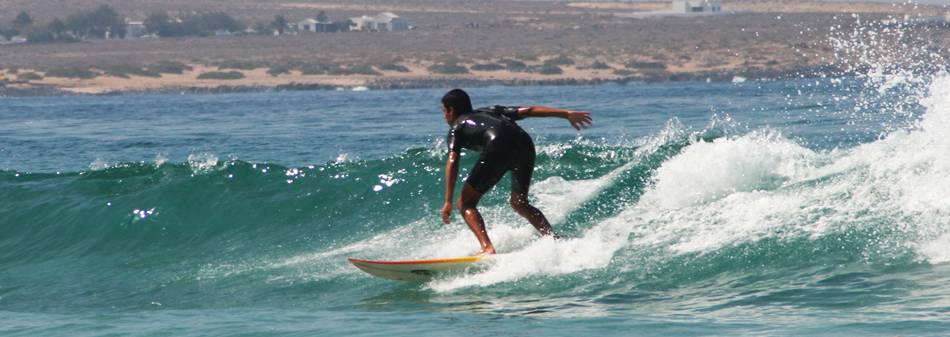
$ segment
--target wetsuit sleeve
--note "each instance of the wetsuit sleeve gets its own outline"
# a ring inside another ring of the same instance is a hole
[[[521,107],[517,106],[505,106],[497,105],[490,108],[495,113],[504,116],[509,119],[515,121],[520,120],[525,118],[519,114],[518,111]]]
[[[460,152],[461,150],[461,145],[458,139],[459,133],[459,126],[455,124],[449,131],[447,137],[447,141],[446,141],[449,151]]]

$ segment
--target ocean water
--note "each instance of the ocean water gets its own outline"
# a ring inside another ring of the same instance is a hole
[[[531,197],[565,237],[561,242],[541,237],[507,206],[507,178],[483,199],[482,210],[499,254],[487,267],[412,285],[372,278],[348,264],[346,256],[387,259],[459,256],[478,251],[477,241],[456,214],[451,225],[440,224],[446,127],[437,104],[444,90],[263,92],[259,93],[0,98],[0,336],[256,336],[279,335],[324,336],[824,335],[947,335],[950,326],[950,76],[938,73],[918,76],[861,76],[725,83],[700,82],[582,86],[470,88],[475,104],[546,105],[592,111],[595,126],[578,134],[561,119],[530,119],[520,122],[535,138],[539,154]],[[475,156],[463,157],[463,177]]]

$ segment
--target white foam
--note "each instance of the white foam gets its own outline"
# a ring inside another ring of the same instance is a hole
[[[167,163],[168,159],[166,155],[161,153],[157,153],[153,161],[156,168],[161,166]]]
[[[348,153],[341,153],[334,159],[333,163],[336,164],[340,164],[344,163],[352,161],[351,160]]]
[[[687,147],[681,154],[667,161],[658,169],[654,179],[656,187],[643,196],[643,200],[651,205],[666,208],[675,208],[707,202],[733,193],[752,191],[761,188],[772,188],[801,174],[802,167],[812,155],[810,151],[782,138],[775,132],[753,133],[753,134],[737,138],[722,138],[709,142],[700,141]]]
[[[945,263],[950,262],[950,243],[950,233],[947,233],[929,242],[926,242],[918,246],[918,251],[926,257],[930,263]]]
[[[569,181],[557,176],[551,177],[537,183],[532,186],[533,191],[530,195],[538,200],[536,206],[543,212],[550,223],[555,224],[561,222],[571,213],[582,205],[584,201],[589,200],[605,187],[610,185],[620,174],[630,169],[635,162],[630,162],[612,171],[606,175],[598,178],[592,179]]]
[[[107,162],[101,159],[98,158],[89,164],[89,169],[93,171],[97,171],[107,169],[111,167],[111,165]]]
[[[638,204],[616,216],[642,225],[633,231],[631,246],[660,247],[674,254],[709,252],[727,245],[755,241],[767,237],[800,237],[819,238],[828,233],[872,226],[890,226],[881,230],[899,237],[878,238],[879,241],[902,240],[912,243],[920,237],[925,243],[917,245],[920,254],[932,262],[947,261],[946,250],[935,248],[946,243],[950,226],[950,200],[946,193],[950,188],[950,131],[950,78],[943,76],[933,82],[927,98],[921,101],[926,111],[917,128],[895,132],[880,140],[847,150],[815,152],[800,147],[776,135],[753,134],[736,138],[724,138],[708,143],[692,144],[657,170],[655,187],[648,190]]]
[[[435,280],[428,285],[429,288],[438,291],[450,291],[471,286],[485,286],[502,282],[511,282],[529,276],[568,274],[590,269],[604,268],[608,266],[616,251],[626,244],[627,226],[612,226],[606,225],[596,227],[588,231],[581,238],[556,241],[549,237],[538,239],[513,252],[495,256],[489,267],[485,270],[472,275],[465,275],[443,280]]]
[[[217,165],[219,161],[218,157],[213,154],[209,153],[194,153],[187,156],[187,161],[193,172],[196,174],[209,172],[211,170]]]

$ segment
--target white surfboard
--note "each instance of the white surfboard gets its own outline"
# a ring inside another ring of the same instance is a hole
[[[374,276],[393,280],[404,281],[424,281],[436,276],[460,272],[470,268],[478,267],[480,262],[484,262],[487,258],[486,256],[466,256],[461,257],[438,259],[416,260],[387,261],[356,259],[358,258],[347,258],[353,265],[365,272]]]

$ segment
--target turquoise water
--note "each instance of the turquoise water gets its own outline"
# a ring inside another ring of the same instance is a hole
[[[637,84],[566,87],[494,87],[469,89],[476,104],[540,104],[592,111],[596,126],[577,134],[562,120],[526,120],[520,123],[533,135],[540,151],[531,197],[566,238],[558,242],[540,237],[507,206],[506,189],[491,190],[482,203],[489,233],[501,253],[489,267],[416,285],[371,278],[345,262],[347,256],[390,259],[458,256],[478,251],[477,242],[458,217],[446,227],[440,222],[446,130],[437,102],[445,90],[331,91],[81,97],[0,98],[0,336],[145,335],[149,336],[268,335],[369,336],[626,335],[940,335],[950,331],[950,232],[949,171],[950,79],[938,75],[881,89],[862,78],[808,79],[730,83]],[[466,155],[462,175],[474,157]]]

